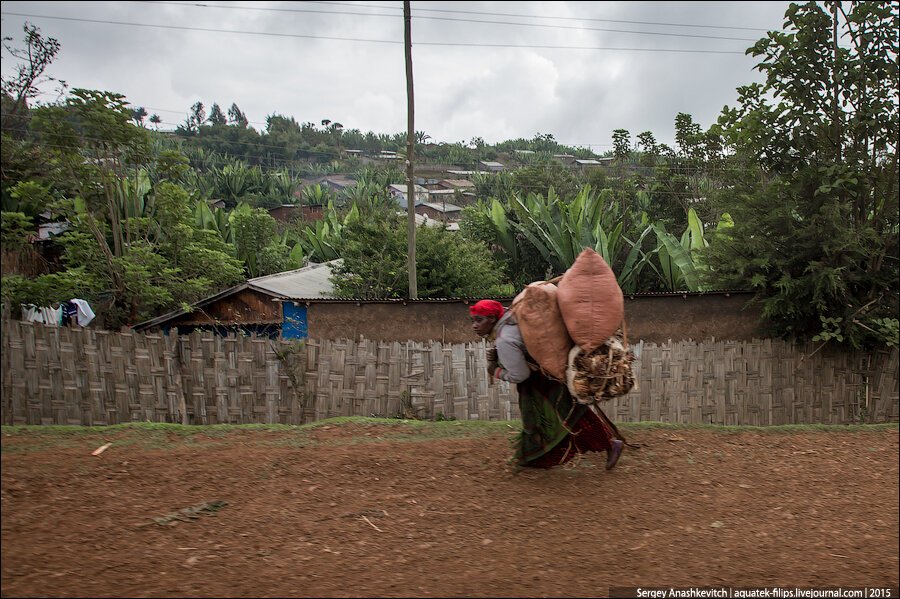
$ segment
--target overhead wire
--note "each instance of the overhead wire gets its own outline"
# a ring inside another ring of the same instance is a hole
[[[239,31],[208,28],[137,23],[45,15],[33,15],[22,13],[8,12],[4,14],[34,18],[43,18],[125,26],[150,27],[181,30],[258,35],[365,42],[399,44],[401,41],[295,34],[297,33],[284,34],[268,32]],[[416,45],[472,47],[503,47],[512,48],[521,47],[541,49],[621,50],[660,52],[675,52],[721,54],[744,54],[744,52],[721,50],[668,49],[658,48],[629,48],[589,47],[554,45],[538,45],[504,44],[500,43],[486,44],[454,42],[421,42]],[[444,9],[429,9],[417,7],[416,12],[467,14],[511,17],[574,20],[629,22],[635,24],[651,24],[684,27],[693,25],[674,23],[628,21],[575,17],[564,17],[544,15],[526,15],[510,13],[497,13]],[[316,12],[330,14],[366,14],[370,16],[392,16],[390,15],[373,15],[369,13],[348,13],[332,11],[313,11],[306,9],[294,9],[213,5],[205,3],[149,2],[153,4],[162,4],[192,7],[258,10],[286,12]],[[400,10],[396,7],[373,5],[349,5],[337,2],[308,2],[312,4],[320,4]],[[569,147],[609,147],[613,144],[576,144]],[[518,25],[536,25],[530,24],[483,21],[487,23]],[[185,114],[181,111],[149,108],[153,110]],[[448,20],[461,20],[438,17],[420,17],[425,18]],[[723,28],[719,26],[695,24],[693,26]],[[146,0],[132,0],[138,2],[147,3]],[[263,125],[258,120],[252,124]],[[651,32],[626,32],[630,33],[653,33]],[[719,38],[723,39],[744,39],[742,38]],[[710,38],[714,36],[693,36]],[[684,34],[672,34],[691,37]]]
[[[679,33],[623,30],[538,23],[523,23],[503,21],[448,17],[436,17],[413,14],[412,20],[429,20],[489,24],[556,29],[595,31],[641,35],[651,35],[707,39],[716,39],[754,42],[758,40],[751,38],[742,38]],[[301,13],[347,15],[395,18],[399,15],[387,14],[378,14],[357,12],[312,10],[308,9],[292,9],[261,7],[229,6],[224,5],[169,2],[152,2],[148,0],[131,0],[143,3],[172,5],[188,7],[262,11]],[[527,17],[527,15],[506,15],[518,17]]]
[[[416,4],[414,8],[413,18],[422,18],[417,13],[444,13],[536,19],[602,22],[674,27],[745,30],[750,31],[767,31],[767,28],[757,27],[716,25],[693,23],[679,23],[652,21],[643,21],[576,16],[568,17],[556,15],[539,15],[516,13],[505,13],[482,11],[428,8],[424,8]],[[275,8],[271,7],[220,5],[207,3],[163,1],[155,0],[131,0],[129,1],[150,4],[158,4],[191,7],[265,11],[272,12],[339,14],[394,17],[399,15],[402,8],[398,6],[375,5],[369,4],[351,4],[340,2],[326,2],[304,1],[303,4],[315,4],[332,5],[351,8],[372,8],[395,11],[395,14],[382,14],[327,11],[314,11],[306,9]]]
[[[140,23],[76,17],[7,12],[7,15],[36,19],[47,19],[110,25],[139,27],[185,31],[196,31],[208,33],[219,33],[305,39],[315,39],[398,45],[403,44],[403,40],[393,40],[286,33],[234,30],[189,26]],[[474,47],[581,50],[624,51],[674,53],[715,54],[731,54],[744,55],[745,51],[673,48],[646,48],[599,46],[579,46],[544,44],[535,44],[456,42],[414,41],[413,46]],[[709,38],[712,36],[695,36],[684,34],[668,34],[662,33],[658,35],[668,35],[684,37],[702,37]],[[757,41],[740,38],[718,38],[742,41]],[[623,32],[619,33],[643,33],[641,32]]]

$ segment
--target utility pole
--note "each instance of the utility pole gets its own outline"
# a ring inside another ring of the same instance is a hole
[[[415,251],[416,247],[415,239],[416,235],[415,206],[416,201],[414,175],[414,102],[411,42],[411,16],[409,0],[404,0],[405,57],[408,107],[407,156],[406,163],[408,228],[408,253],[409,299],[417,299],[417,287]]]

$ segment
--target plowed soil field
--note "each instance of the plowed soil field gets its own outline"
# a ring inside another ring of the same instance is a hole
[[[185,427],[147,424],[95,429],[4,428],[2,442],[2,597],[604,597],[611,587],[898,587],[898,426],[744,429],[637,424],[621,427],[630,444],[615,470],[604,470],[605,454],[588,454],[561,468],[516,471],[507,464],[515,423],[423,422],[350,418],[301,427]]]

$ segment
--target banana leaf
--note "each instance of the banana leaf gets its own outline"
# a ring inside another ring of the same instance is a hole
[[[660,263],[666,273],[666,279],[673,284],[672,290],[678,290],[673,287],[679,278],[683,278],[684,284],[692,291],[699,291],[701,287],[698,273],[689,250],[684,247],[676,238],[666,231],[663,225],[655,222],[652,226],[657,236],[658,244],[662,246],[659,251]],[[663,249],[666,251],[664,256]]]

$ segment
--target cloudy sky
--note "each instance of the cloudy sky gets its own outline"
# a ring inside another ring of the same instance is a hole
[[[736,87],[760,80],[755,60],[743,52],[767,31],[781,29],[787,2],[460,2],[411,1],[416,128],[438,142],[467,142],[477,136],[490,143],[551,133],[560,143],[609,151],[613,129],[624,128],[634,135],[649,130],[662,142],[673,143],[675,115],[684,111],[705,128],[714,122],[723,106],[735,104]],[[2,1],[2,35],[20,47],[26,20],[61,43],[60,53],[47,72],[74,87],[120,92],[132,103],[160,116],[165,130],[184,122],[191,105],[200,100],[208,108],[216,102],[225,112],[235,102],[259,131],[270,114],[292,116],[299,122],[337,121],[347,129],[393,134],[407,130],[403,11],[401,1],[337,2],[181,2],[177,1],[35,2]],[[5,77],[16,63],[4,50],[2,68]],[[44,100],[52,99],[52,84],[46,84]]]

